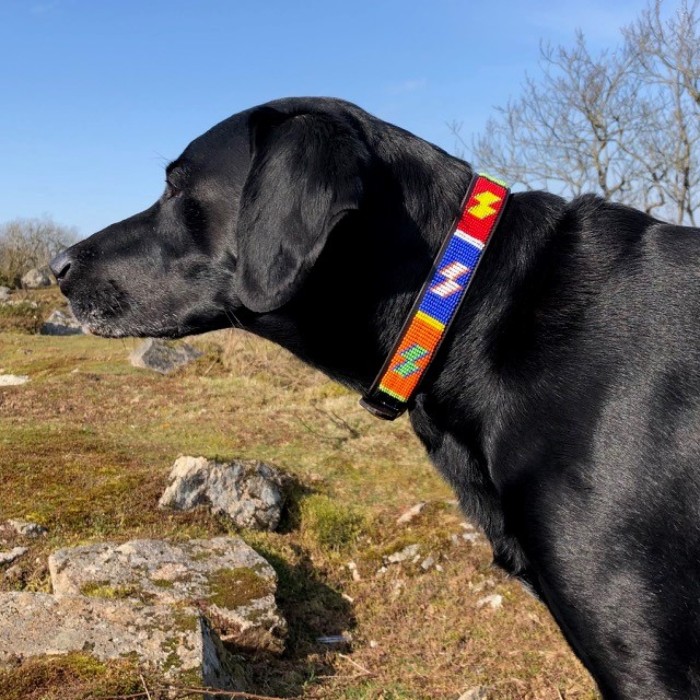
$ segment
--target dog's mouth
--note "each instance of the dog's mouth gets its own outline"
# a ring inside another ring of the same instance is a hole
[[[183,334],[173,314],[157,307],[156,298],[147,304],[137,301],[111,279],[98,288],[93,286],[90,292],[66,288],[63,284],[61,288],[68,298],[74,316],[86,333],[107,338],[140,337],[175,337]]]

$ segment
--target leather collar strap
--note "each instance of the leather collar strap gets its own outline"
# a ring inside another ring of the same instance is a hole
[[[466,294],[484,252],[498,223],[510,192],[504,183],[481,173],[473,178],[463,202],[460,215],[453,225],[451,234],[445,240],[436,258],[427,281],[421,290],[395,345],[369,391],[359,403],[377,417],[392,421],[404,412],[446,335]]]

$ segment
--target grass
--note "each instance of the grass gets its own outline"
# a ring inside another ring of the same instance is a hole
[[[200,509],[191,513],[163,512],[156,507],[174,459],[181,454],[268,460],[290,473],[295,483],[290,509],[278,533],[241,533],[274,567],[278,575],[277,601],[290,626],[285,653],[245,656],[250,692],[268,696],[354,700],[455,699],[475,685],[489,688],[488,700],[591,700],[598,697],[589,678],[569,650],[544,608],[490,566],[490,549],[483,543],[453,542],[452,536],[463,532],[454,497],[429,464],[405,417],[393,424],[377,421],[357,406],[357,397],[307,368],[280,349],[239,332],[214,334],[193,340],[205,355],[178,373],[166,377],[131,367],[126,358],[138,341],[110,341],[86,336],[38,337],[22,312],[4,312],[0,316],[0,371],[31,376],[28,384],[0,389],[0,460],[4,485],[0,492],[0,518],[26,518],[48,527],[48,536],[28,541],[31,553],[20,559],[7,577],[0,571],[1,590],[50,590],[46,556],[56,548],[105,540],[122,541],[137,537],[162,537],[177,540],[234,533],[231,524]],[[0,672],[1,699],[70,700],[142,692],[143,684],[130,663],[102,664],[78,656],[28,662]],[[386,557],[412,543],[420,546],[420,560],[430,555],[438,565],[422,570],[419,560],[384,566]],[[58,301],[54,289],[27,295],[47,315]],[[396,517],[420,500],[429,503],[409,525],[397,526]],[[476,608],[478,599],[494,592],[505,597],[502,609]],[[319,637],[344,633],[352,642],[340,649],[320,644]],[[222,580],[220,595],[237,595],[252,583]],[[146,676],[156,689],[160,680]]]

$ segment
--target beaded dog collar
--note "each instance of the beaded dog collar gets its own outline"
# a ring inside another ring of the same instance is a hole
[[[498,223],[509,193],[504,183],[481,173],[472,179],[461,208],[461,213],[437,255],[427,281],[422,288],[395,345],[369,391],[359,403],[377,417],[392,421],[405,411],[415,391],[448,332],[455,315],[465,296],[487,245]]]

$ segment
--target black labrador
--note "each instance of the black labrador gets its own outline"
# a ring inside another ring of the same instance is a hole
[[[590,195],[569,201],[542,191],[513,194],[454,324],[410,408],[410,421],[436,466],[455,489],[466,514],[480,524],[492,544],[496,563],[542,598],[606,699],[654,700],[700,698],[700,231],[659,222],[644,213]],[[192,142],[167,169],[166,191],[153,206],[74,245],[52,261],[52,268],[78,319],[94,333],[104,336],[182,336],[236,325],[277,342],[333,378],[364,393],[386,357],[451,225],[473,173],[469,164],[347,102],[322,97],[279,100],[232,116]]]

